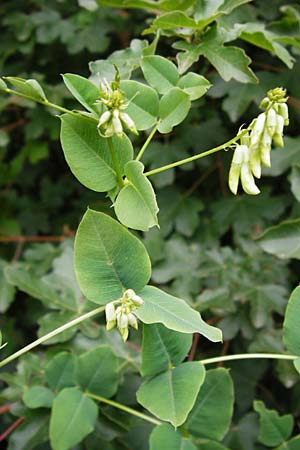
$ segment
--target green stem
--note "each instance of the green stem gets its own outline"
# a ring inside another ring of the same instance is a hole
[[[53,337],[74,326],[82,322],[87,319],[92,317],[104,311],[106,306],[101,306],[80,316],[50,332],[19,350],[0,362],[0,367],[2,367],[26,353],[36,347],[45,342]]]
[[[75,112],[63,107],[48,101],[49,100],[38,99],[14,90],[9,88],[0,88],[0,91],[2,91],[12,95],[18,96],[25,99],[32,101],[57,110],[63,113],[67,113],[75,117],[79,116],[86,119],[91,120],[97,123],[98,121],[96,118]]]
[[[150,176],[170,169],[202,158],[210,155],[215,153],[228,147],[240,139],[247,131],[248,130],[243,130],[243,131],[233,138],[225,143],[219,146],[207,151],[175,162],[144,173],[145,176]]]
[[[261,359],[259,358],[267,359],[288,360],[294,360],[299,358],[299,356],[291,355],[278,354],[260,353],[254,353],[252,354],[240,354],[223,356],[205,359],[200,361],[203,365],[207,365],[210,364],[223,362],[235,360],[250,359]]]
[[[148,137],[143,145],[136,158],[136,161],[139,161],[143,155],[148,146],[151,141],[157,130],[157,126],[159,125],[155,125],[151,131]]]
[[[114,147],[113,142],[111,137],[110,137],[108,138],[107,139],[109,148],[112,158],[114,169],[115,170],[119,186],[121,189],[124,185],[124,183],[120,166],[118,158]]]
[[[141,419],[149,422],[156,425],[160,425],[162,422],[156,419],[155,418],[142,413],[115,401],[108,399],[104,397],[87,392],[86,393],[87,396],[96,400],[100,402],[102,402],[119,409],[124,411]]]

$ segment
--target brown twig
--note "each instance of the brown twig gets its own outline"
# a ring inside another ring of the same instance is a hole
[[[55,236],[8,236],[0,237],[0,242],[4,243],[17,242],[22,242],[20,243],[29,242],[61,242],[70,237],[74,236],[75,232],[69,235]]]
[[[200,335],[198,334],[200,333],[194,333],[193,337],[193,341],[191,349],[188,357],[188,361],[193,361],[195,356],[199,340]]]
[[[206,179],[210,176],[210,174],[216,170],[217,166],[216,164],[213,164],[206,170],[200,178],[195,181],[189,189],[184,192],[182,197],[185,198],[189,197],[199,186]]]
[[[221,351],[221,356],[225,356],[228,352],[230,342],[229,341],[225,341],[223,345],[222,352]],[[218,365],[218,367],[222,367],[224,363],[223,362],[219,362]]]
[[[7,132],[9,133],[10,132],[14,130],[14,129],[24,125],[27,122],[22,118],[20,118],[20,119],[13,123],[7,125],[0,128],[0,131]]]
[[[0,407],[0,414],[2,414],[6,413],[10,411],[13,405],[9,403],[7,404],[6,404]]]
[[[139,347],[135,344],[129,341],[127,341],[126,344],[128,346],[137,352],[140,352],[141,351]]]
[[[10,434],[24,421],[24,417],[22,416],[21,416],[5,431],[0,435],[0,442],[4,441],[9,435]]]

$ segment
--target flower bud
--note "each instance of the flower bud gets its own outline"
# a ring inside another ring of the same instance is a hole
[[[244,191],[248,194],[252,195],[256,195],[260,193],[260,191],[255,184],[253,176],[250,170],[249,164],[247,163],[243,163],[241,169],[241,183]]]
[[[261,176],[261,163],[260,150],[258,145],[254,146],[250,146],[249,151],[249,166],[251,170],[251,171],[256,178],[260,178]]]
[[[98,128],[100,127],[109,121],[111,117],[111,112],[109,111],[105,111],[101,116],[98,123]]]
[[[134,122],[130,116],[126,113],[122,112],[120,112],[120,118],[124,124],[128,129],[128,130],[137,135],[138,135],[138,131],[137,130]]]
[[[119,329],[123,329],[128,327],[128,316],[126,314],[122,313],[120,315],[119,314],[117,319],[118,321],[118,327]]]
[[[116,319],[116,312],[115,307],[113,303],[108,303],[105,307],[106,320],[109,321],[117,320]]]
[[[261,137],[264,130],[265,125],[266,121],[266,114],[261,112],[255,121],[250,137],[250,141],[251,145],[255,145],[259,143]]]
[[[230,168],[228,182],[229,188],[234,195],[236,195],[238,187],[240,174],[242,164],[246,158],[247,162],[248,160],[248,147],[245,145],[238,145],[235,150]]]
[[[126,341],[128,338],[129,333],[128,328],[122,328],[124,329],[119,329],[121,335],[124,342],[126,342]]]
[[[277,115],[274,109],[272,108],[271,107],[267,113],[267,121],[266,123],[268,132],[271,137],[273,137],[274,134],[276,129],[277,119]]]
[[[278,114],[283,117],[284,121],[284,126],[290,125],[289,124],[289,116],[288,107],[286,103],[279,103],[278,106]]]
[[[112,127],[115,135],[116,133],[118,136],[122,136],[123,132],[123,129],[121,121],[119,117],[119,112],[118,110],[114,110],[113,113],[112,123]]]
[[[138,328],[138,324],[137,319],[134,314],[130,313],[128,315],[128,324],[132,327],[137,330]]]

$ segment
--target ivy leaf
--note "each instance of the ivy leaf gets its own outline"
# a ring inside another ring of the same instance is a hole
[[[246,55],[244,51],[238,47],[228,46],[224,46],[222,36],[217,31],[217,27],[214,26],[207,32],[198,48],[199,50],[199,54],[205,56],[216,69],[224,80],[228,81],[233,78],[242,83],[257,83],[257,79],[255,75],[248,66],[251,61]]]
[[[157,218],[158,208],[154,191],[150,182],[143,173],[144,167],[142,163],[138,161],[131,161],[126,164],[124,169],[127,180],[125,186],[121,189],[114,205],[116,215],[121,223],[130,228],[145,231],[154,226],[158,226],[158,220]]]
[[[126,81],[121,81],[120,87],[124,92],[127,98],[130,102],[125,111],[131,117],[135,124],[137,130],[147,130],[155,124],[159,110],[159,99],[156,91],[149,86],[132,80],[128,80]]]
[[[139,403],[159,418],[170,422],[176,427],[184,423],[188,414],[193,406],[200,388],[205,378],[205,370],[203,366],[200,362],[186,362],[170,370],[145,381],[140,387],[137,393],[137,398]]]
[[[296,219],[283,222],[277,225],[271,227],[264,231],[264,233],[258,237],[257,241],[261,248],[265,251],[272,254],[277,256],[278,258],[287,259],[291,258],[300,259],[300,219]]]
[[[165,94],[173,87],[175,87],[179,79],[179,75],[178,71],[176,67],[172,62],[161,56],[155,55],[146,56],[142,59],[141,66],[144,76],[147,82],[161,94]]]
[[[26,80],[22,78],[18,77],[5,77],[6,81],[7,80],[16,88],[22,93],[33,98],[34,99],[38,101],[43,100],[47,100],[44,92],[42,88],[38,82],[36,80],[32,79]]]
[[[260,418],[260,433],[257,439],[264,445],[272,447],[281,444],[289,438],[292,432],[293,426],[293,416],[289,414],[279,416],[278,412],[274,410],[267,409],[262,401],[254,401],[254,410],[259,414]]]
[[[172,11],[161,15],[155,19],[151,25],[150,30],[155,30],[159,29],[166,30],[173,30],[175,35],[176,30],[181,29],[179,28],[184,28],[201,31],[202,30],[211,23],[217,18],[219,14],[216,14],[205,19],[200,20],[196,21],[187,16],[188,15],[181,11]]]
[[[62,121],[61,128],[61,142],[66,160],[74,176],[85,186],[97,192],[106,192],[114,188],[117,184],[116,174],[112,166],[112,157],[107,143],[107,139],[100,136],[97,130],[96,123],[92,123],[87,119],[78,118],[68,114],[64,114],[60,117]],[[121,138],[113,137],[113,144],[122,168],[126,162],[132,159],[133,155],[133,149],[130,141],[125,135]]]
[[[151,268],[149,257],[145,248],[142,243],[125,228],[115,220],[105,214],[88,209],[81,222],[78,229],[75,240],[75,269],[80,287],[85,296],[90,300],[99,304],[104,304],[121,297],[124,289],[130,288],[136,291],[140,290],[146,285],[150,278]]]
[[[286,347],[289,352],[293,355],[300,355],[300,333],[298,319],[299,321],[300,309],[300,286],[298,286],[292,293],[289,299],[286,311],[285,316],[283,327],[283,340]]]
[[[78,358],[78,367],[77,376],[78,382],[83,391],[88,392],[108,398],[112,397],[116,393],[118,385],[118,361],[116,356],[108,346],[101,346],[84,353]]]
[[[98,412],[98,408],[94,401],[87,397],[76,387],[63,389],[54,400],[50,420],[50,440],[53,450],[67,450],[73,447],[94,430]]]
[[[94,83],[83,77],[75,74],[69,73],[63,74],[63,80],[65,84],[68,89],[77,100],[89,111],[93,113],[96,110],[94,104],[100,96],[99,90]]]
[[[177,87],[171,89],[160,99],[159,108],[160,121],[158,125],[158,131],[161,133],[168,133],[172,131],[173,127],[177,125],[183,121],[186,117],[189,111],[191,106],[189,94],[185,92],[181,89]]]
[[[234,396],[233,383],[228,371],[224,367],[207,371],[204,383],[199,393],[194,406],[188,417],[186,426],[189,432],[194,436],[203,437],[220,441],[224,438],[229,428],[233,412]]]
[[[168,329],[162,325],[158,324],[147,325],[143,324],[142,357],[141,372],[142,376],[151,376],[164,371],[173,366],[175,366],[182,362],[186,356],[192,344],[192,334],[179,333]]]
[[[139,296],[144,300],[144,304],[139,308],[135,312],[138,318],[143,322],[147,324],[157,323],[161,323],[170,329],[184,333],[192,333],[197,332],[203,335],[213,342],[218,342],[222,340],[222,335],[220,330],[205,323],[198,312],[192,309],[185,301],[170,295],[155,287],[151,286],[146,286],[143,290],[139,292]]]

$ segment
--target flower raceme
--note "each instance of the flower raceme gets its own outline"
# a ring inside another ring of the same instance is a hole
[[[97,127],[101,136],[106,138],[111,137],[116,134],[117,136],[122,137],[123,133],[123,125],[130,131],[135,134],[138,134],[135,124],[131,117],[126,113],[122,111],[128,107],[128,102],[125,102],[125,97],[123,92],[119,88],[119,84],[116,80],[110,84],[105,80],[101,83],[100,94],[100,98],[99,102],[107,108],[107,109],[100,117]]]
[[[256,185],[254,178],[261,178],[261,166],[271,167],[271,160],[270,156],[272,143],[278,147],[284,147],[283,136],[283,128],[289,124],[289,119],[286,92],[283,88],[276,88],[268,92],[267,96],[262,101],[260,107],[266,110],[252,121],[245,134],[241,137],[240,142],[235,149],[229,173],[229,178],[228,182],[231,192],[236,195],[237,193],[239,181],[241,181],[242,188],[247,194],[256,195],[261,192]]]
[[[129,332],[128,327],[130,326],[135,329],[138,329],[138,324],[136,316],[134,315],[134,311],[139,307],[143,305],[144,301],[131,289],[127,289],[123,294],[122,298],[112,302],[108,303],[105,308],[106,318],[107,323],[106,328],[109,331],[117,325],[117,327],[124,341],[126,341],[128,337]]]

